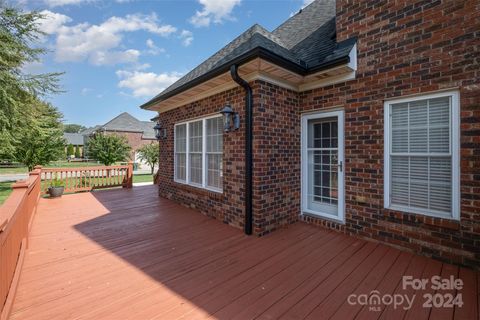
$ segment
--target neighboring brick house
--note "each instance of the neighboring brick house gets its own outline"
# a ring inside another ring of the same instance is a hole
[[[159,111],[159,118],[167,136],[160,141],[159,193],[250,233],[250,220],[253,234],[262,235],[300,220],[369,239],[373,239],[450,262],[480,267],[480,30],[480,6],[478,1],[388,1],[316,0],[271,32],[256,24],[141,108]],[[219,113],[228,103],[240,116],[240,129],[223,133],[223,123]],[[252,133],[252,175],[249,174],[248,136]],[[252,103],[252,126],[249,132],[248,103]],[[250,86],[252,99],[247,95]]]
[[[85,138],[86,152],[86,157],[88,157],[88,139],[94,134],[100,133],[105,134],[113,134],[126,137],[127,141],[131,148],[131,152],[130,159],[136,162],[140,162],[136,151],[142,146],[156,141],[154,130],[155,123],[148,121],[140,121],[125,111],[103,125],[98,125],[86,130],[81,133]]]
[[[76,149],[78,149],[78,153],[82,159],[84,155],[84,138],[83,134],[79,133],[63,133],[66,144],[64,149],[66,155],[68,151],[68,146],[71,145],[74,147],[74,154],[77,154]]]

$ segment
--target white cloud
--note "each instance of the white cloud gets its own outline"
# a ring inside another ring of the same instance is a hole
[[[231,14],[235,6],[239,5],[241,2],[241,0],[198,0],[203,7],[201,11],[196,11],[195,15],[190,18],[190,23],[197,27],[202,27],[209,26],[212,22],[216,24],[221,23],[225,20],[232,20],[233,18]]]
[[[192,32],[188,30],[182,30],[180,34],[179,38],[182,39],[182,45],[185,45],[183,46],[188,47],[192,42],[194,38]]]
[[[147,53],[153,55],[157,55],[160,53],[164,53],[166,50],[163,48],[161,48],[157,47],[152,39],[147,39],[146,41],[146,45],[149,49],[148,48]]]
[[[44,66],[42,61],[32,61],[25,63],[22,67],[22,72],[26,74],[36,74],[40,73],[44,71]]]
[[[132,71],[122,70],[118,70],[116,73],[120,80],[118,84],[119,88],[126,88],[131,90],[134,97],[151,97],[162,91],[180,78],[181,74],[175,72],[158,74],[151,72]]]
[[[60,27],[67,23],[72,21],[72,19],[68,16],[61,14],[49,11],[50,10],[44,10],[40,12],[43,16],[43,19],[42,19],[38,21],[38,26],[40,30],[48,34],[52,34],[56,32]]]
[[[84,96],[88,95],[89,93],[93,91],[93,89],[86,87],[85,87],[81,89],[81,94]]]
[[[55,32],[57,34],[55,55],[57,61],[62,62],[75,62],[87,60],[94,65],[99,65],[136,62],[140,55],[140,51],[132,49],[125,50],[120,48],[123,38],[123,34],[127,32],[144,31],[164,37],[166,37],[176,32],[176,28],[168,24],[164,25],[159,24],[158,17],[154,14],[146,15],[136,14],[132,14],[124,17],[112,17],[98,25],[91,25],[87,23],[82,23],[71,26],[64,25],[71,20],[61,17],[57,19],[57,26]]]
[[[304,9],[304,8],[316,0],[303,0],[302,5],[299,10],[295,12],[291,12],[290,17],[294,16],[295,14],[299,13],[299,11]]]
[[[138,64],[133,66],[133,69],[138,71],[139,70],[145,70],[150,68],[152,66],[148,63],[144,63],[142,64]]]
[[[112,65],[120,63],[133,63],[137,61],[140,55],[140,51],[132,49],[130,49],[123,51],[97,51],[91,54],[89,61],[94,65]]]
[[[87,2],[91,2],[95,0],[44,0],[44,2],[47,6],[52,7],[62,6],[69,5],[76,5]]]

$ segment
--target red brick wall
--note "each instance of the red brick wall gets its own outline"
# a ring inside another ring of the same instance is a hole
[[[106,134],[113,134],[121,136],[123,136],[127,139],[128,143],[132,149],[130,153],[130,158],[133,162],[135,159],[135,151],[142,146],[146,144],[150,144],[151,142],[155,142],[155,140],[146,139],[142,139],[143,133],[138,132],[134,132],[114,131],[116,132],[111,131],[107,131]]]
[[[223,193],[218,193],[174,182],[174,124],[196,118],[217,113],[228,103],[232,105],[233,109],[240,113],[243,120],[244,108],[244,93],[242,88],[236,88],[164,113],[160,113],[160,120],[167,129],[167,139],[160,139],[160,174],[158,180],[160,196],[166,197],[198,210],[205,214],[238,228],[243,228],[244,224],[244,131],[243,123],[239,130],[224,135],[223,176]]]
[[[300,129],[299,97],[297,93],[262,81],[256,81],[251,85],[254,93],[254,132],[253,147],[254,153],[253,196],[254,234],[263,235],[281,227],[297,221],[300,210]]]
[[[332,226],[361,237],[372,238],[446,261],[480,267],[480,62],[478,53],[480,42],[480,18],[478,1],[342,1],[337,1],[337,36],[340,41],[354,36],[358,37],[358,71],[356,80],[302,93],[300,103],[303,112],[342,106],[345,111],[345,172],[346,224],[342,226],[327,222]],[[461,98],[461,222],[387,210],[383,208],[383,147],[383,106],[385,99],[419,93],[426,93],[449,88],[459,88]],[[319,219],[308,218],[308,222],[326,224]]]
[[[358,37],[358,72],[355,80],[309,91],[300,94],[260,81],[252,83],[254,95],[254,202],[254,233],[261,235],[298,220],[300,212],[300,117],[303,112],[341,108],[345,111],[345,173],[346,221],[344,225],[316,218],[300,216],[303,221],[336,229],[352,235],[380,241],[442,260],[470,266],[480,267],[480,60],[478,56],[480,33],[480,18],[477,1],[354,1],[338,0],[337,5],[337,36],[339,41],[354,36]],[[383,209],[383,160],[384,152],[383,129],[383,109],[385,99],[458,87],[461,98],[461,222]],[[198,209],[204,213],[239,228],[243,227],[244,109],[244,92],[240,87],[161,114],[161,119],[168,127],[168,137],[160,143],[160,194]],[[229,101],[240,114],[242,127],[239,131],[224,135],[224,193],[216,194],[173,182],[173,125],[177,122],[217,112]]]

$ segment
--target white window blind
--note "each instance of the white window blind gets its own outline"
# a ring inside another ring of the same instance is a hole
[[[447,217],[453,216],[455,198],[452,187],[454,183],[454,159],[452,149],[452,134],[453,104],[451,95],[442,96],[388,104],[389,118],[389,130],[390,144],[387,150],[389,154],[386,159],[390,184],[387,189],[389,205],[395,208],[438,216]]]
[[[207,134],[207,148],[206,152],[207,174],[207,186],[220,189],[222,188],[222,165],[223,143],[223,120],[220,116],[215,118],[208,119],[206,120]]]
[[[201,119],[200,121],[190,122],[189,125],[189,169],[190,173],[189,177],[191,183],[196,184],[202,184],[202,180],[203,172],[202,168],[203,140],[203,128]]]
[[[175,179],[181,181],[186,181],[186,145],[187,147],[186,138],[186,124],[185,124],[175,126],[175,139],[174,143],[175,155]]]
[[[223,157],[223,123],[221,115],[202,119],[195,120],[175,125],[175,181],[185,183],[215,191],[221,191],[223,186],[223,169],[222,165]]]

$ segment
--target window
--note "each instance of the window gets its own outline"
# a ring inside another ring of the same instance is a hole
[[[201,185],[203,180],[202,167],[203,149],[202,151],[203,143],[203,122],[201,119],[200,121],[190,122],[189,125],[189,143],[188,147],[189,161],[189,171],[190,183],[195,184]]]
[[[385,102],[385,207],[403,211],[419,213],[438,217],[459,219],[459,213],[459,101],[457,91],[448,93],[441,93],[415,98]]]
[[[175,143],[175,178],[180,181],[186,181],[186,135],[187,135],[186,124],[182,124],[175,127],[175,139],[174,137]]]
[[[206,120],[207,124],[207,148],[206,152],[207,174],[207,179],[206,183],[208,187],[210,187],[218,189],[222,189],[222,167],[223,145],[223,121],[222,117],[216,117]]]
[[[222,165],[223,157],[223,122],[221,116],[214,116],[175,125],[175,166],[174,164],[175,172],[175,181],[216,191],[221,191],[223,186],[223,169]]]

